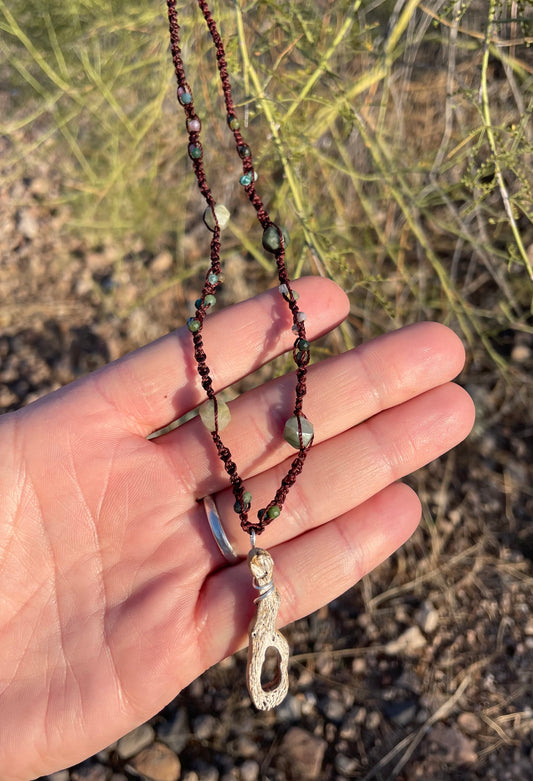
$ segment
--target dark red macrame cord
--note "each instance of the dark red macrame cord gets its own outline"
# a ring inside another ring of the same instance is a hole
[[[239,514],[242,528],[248,533],[260,534],[273,519],[268,516],[268,510],[275,505],[281,510],[289,490],[302,470],[304,462],[312,441],[304,446],[300,420],[303,416],[302,407],[306,389],[307,366],[309,362],[309,350],[298,346],[299,342],[306,339],[304,319],[297,318],[300,312],[285,266],[285,247],[282,232],[272,221],[255,188],[255,177],[251,151],[241,134],[232,97],[223,43],[206,0],[197,0],[216,48],[216,56],[229,124],[234,136],[237,151],[242,161],[244,175],[248,175],[249,183],[243,187],[257,213],[257,217],[264,230],[273,226],[278,234],[280,247],[274,252],[280,282],[286,292],[283,296],[287,302],[292,315],[294,332],[298,335],[293,348],[293,356],[297,365],[297,377],[294,412],[299,422],[300,448],[273,499],[261,512],[257,522],[253,523],[248,518],[248,509],[244,501],[245,488],[229,449],[222,442],[218,428],[218,406],[203,345],[201,333],[208,306],[204,303],[206,296],[213,295],[218,285],[218,281],[214,283],[208,278],[221,275],[220,250],[220,226],[215,214],[215,201],[208,183],[203,164],[203,150],[200,140],[201,124],[196,114],[192,92],[186,78],[180,45],[180,29],[177,16],[176,0],[167,0],[171,50],[178,88],[177,93],[178,101],[184,109],[189,140],[189,153],[199,188],[213,216],[214,226],[210,249],[210,266],[207,272],[201,296],[197,303],[195,317],[199,324],[197,332],[192,333],[195,358],[202,385],[214,408],[215,431],[211,432],[218,454],[230,479],[237,506],[242,510]]]

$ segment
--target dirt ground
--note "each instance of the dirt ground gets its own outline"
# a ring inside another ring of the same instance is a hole
[[[478,417],[474,434],[452,453],[409,478],[424,503],[424,521],[412,540],[393,558],[341,598],[286,630],[292,646],[291,694],[277,713],[251,713],[244,685],[245,654],[240,653],[213,668],[187,688],[151,723],[152,735],[171,746],[180,759],[183,779],[204,780],[364,779],[526,781],[533,778],[533,602],[533,422],[531,396],[533,357],[533,338],[529,332],[502,331],[493,346],[509,360],[510,369],[504,377],[481,350],[472,352],[460,381],[475,398]],[[27,164],[25,178],[0,180],[0,410],[12,411],[182,324],[198,284],[165,286],[175,263],[169,249],[152,256],[137,240],[128,246],[109,241],[94,245],[71,235],[69,209],[56,201],[61,184],[43,155]],[[72,779],[146,778],[115,745],[69,773]]]

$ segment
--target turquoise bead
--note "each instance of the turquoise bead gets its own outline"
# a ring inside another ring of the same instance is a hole
[[[210,273],[208,276],[208,281],[211,285],[215,285],[218,283],[219,279],[218,275],[214,273]]]
[[[201,158],[202,156],[202,149],[200,146],[193,144],[189,144],[188,151],[190,157],[195,160]]]
[[[302,440],[302,445],[305,449],[311,442],[314,435],[314,430],[312,424],[304,417],[293,416],[287,420],[284,428],[283,437],[291,446],[300,451],[301,446],[300,442],[298,421],[300,421]]]
[[[249,186],[252,182],[252,175],[251,173],[247,173],[242,175],[239,179],[239,183],[244,186]]]

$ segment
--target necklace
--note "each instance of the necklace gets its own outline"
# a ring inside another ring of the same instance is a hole
[[[281,600],[273,581],[273,559],[266,549],[256,547],[256,539],[272,521],[279,517],[289,490],[302,470],[305,459],[313,440],[313,427],[302,412],[310,353],[305,328],[305,314],[297,307],[298,293],[292,288],[285,264],[285,251],[289,241],[288,233],[272,221],[256,190],[255,183],[257,179],[251,150],[242,135],[232,96],[224,47],[216,24],[206,0],[197,0],[214,43],[228,126],[233,135],[237,153],[242,163],[242,174],[238,180],[256,212],[257,218],[263,230],[262,246],[275,257],[279,281],[279,291],[290,310],[294,335],[293,356],[296,366],[295,402],[292,415],[286,422],[283,433],[284,439],[298,451],[274,496],[267,506],[258,511],[256,522],[249,519],[252,502],[252,495],[246,490],[230,451],[223,443],[220,433],[231,420],[228,406],[216,397],[203,345],[202,332],[205,318],[216,302],[215,294],[221,282],[221,232],[228,223],[230,215],[226,207],[216,203],[207,180],[203,160],[203,148],[200,140],[202,124],[195,110],[193,94],[186,77],[180,44],[180,33],[175,0],[167,0],[171,51],[177,83],[177,98],[184,110],[188,142],[188,152],[200,191],[207,205],[202,218],[211,233],[210,260],[200,298],[196,302],[194,315],[186,321],[192,336],[195,361],[207,399],[200,409],[201,419],[210,432],[220,458],[229,477],[235,499],[234,510],[239,517],[242,529],[250,535],[251,550],[248,555],[248,562],[258,594],[256,615],[250,626],[247,674],[247,683],[252,701],[260,709],[270,709],[282,701],[288,689],[288,643],[274,627]],[[278,662],[274,678],[266,684],[261,683],[261,674],[269,647],[277,650]]]

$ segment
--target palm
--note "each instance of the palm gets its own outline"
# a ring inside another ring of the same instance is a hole
[[[1,422],[0,479],[3,497],[0,549],[3,600],[0,609],[0,764],[6,781],[19,781],[69,765],[96,751],[156,712],[204,669],[242,645],[253,608],[246,565],[227,567],[210,535],[198,498],[214,493],[227,534],[242,554],[249,545],[231,508],[233,498],[207,432],[196,419],[154,441],[145,436],[202,402],[202,393],[191,363],[189,333],[178,332]],[[305,414],[315,423],[316,441],[301,477],[289,496],[281,521],[270,526],[260,540],[273,551],[282,603],[281,620],[285,624],[337,596],[399,546],[414,529],[420,513],[416,497],[396,480],[457,443],[470,429],[473,409],[463,391],[447,383],[460,369],[463,351],[457,339],[445,329],[428,323],[384,338],[359,351],[312,368]],[[294,381],[289,377],[256,389],[232,403],[232,425],[223,433],[258,508],[272,497],[291,449],[280,443],[280,415],[290,416]],[[206,349],[217,387],[228,385],[291,344],[281,307],[279,333],[270,334],[275,296],[270,294],[216,315],[218,327],[205,327]],[[336,324],[346,311],[343,294],[330,283],[304,279],[299,286],[314,337]],[[233,334],[218,345],[216,334]],[[265,332],[274,343],[263,345]]]

